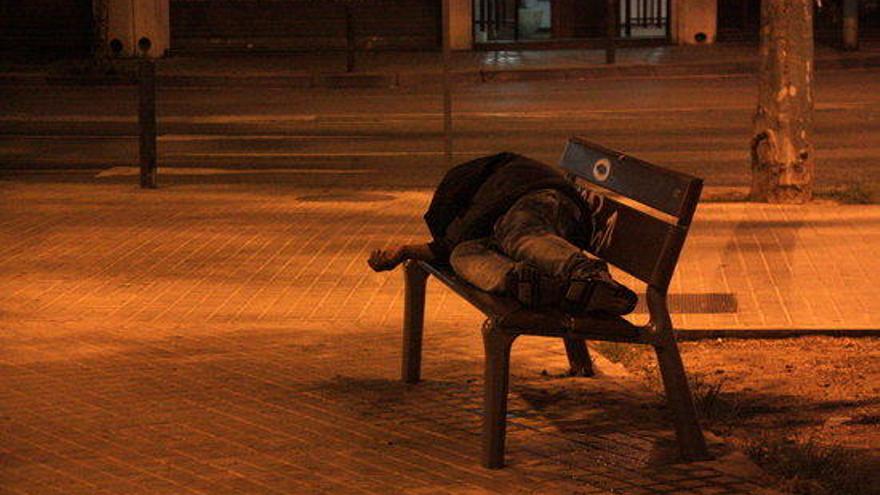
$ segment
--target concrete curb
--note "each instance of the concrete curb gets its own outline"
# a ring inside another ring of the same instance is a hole
[[[880,329],[798,329],[782,328],[772,329],[768,328],[760,329],[688,329],[676,329],[676,341],[693,341],[717,339],[776,339],[818,336],[844,338],[880,338]]]
[[[569,80],[683,76],[742,75],[755,73],[759,67],[757,61],[741,60],[715,63],[671,64],[592,65],[581,67],[554,67],[511,69],[473,69],[452,71],[452,82],[457,85],[469,85],[496,82],[519,82],[545,80]],[[204,87],[221,86],[319,88],[337,89],[354,88],[375,88],[439,86],[441,75],[439,71],[400,72],[396,72],[314,73],[304,72],[281,74],[249,75],[198,74],[159,74],[159,85],[167,87]],[[0,75],[0,86],[40,84],[77,86],[118,85],[135,84],[133,78],[122,76],[112,77],[49,75],[38,73],[9,73]],[[844,70],[880,67],[880,54],[845,58],[821,58],[816,61],[817,70]]]

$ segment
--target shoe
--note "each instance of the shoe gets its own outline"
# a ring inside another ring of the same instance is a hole
[[[635,308],[639,298],[632,290],[613,280],[609,272],[604,267],[587,273],[573,274],[564,298],[562,306],[565,311],[575,315],[598,312],[616,316],[621,316],[631,313]]]
[[[535,266],[522,262],[518,262],[507,276],[506,291],[525,307],[531,309],[556,305],[560,303],[564,294],[564,282],[545,274]]]

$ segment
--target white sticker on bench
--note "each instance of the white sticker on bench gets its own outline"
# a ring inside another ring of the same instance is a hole
[[[592,173],[594,177],[597,181],[602,182],[606,181],[610,175],[611,171],[612,165],[609,159],[605,158],[601,158],[595,162],[593,166]]]

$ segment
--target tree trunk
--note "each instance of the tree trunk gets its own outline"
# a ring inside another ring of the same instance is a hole
[[[759,88],[759,99],[754,121],[754,132],[751,144],[752,168],[752,184],[750,196],[752,200],[776,203],[803,203],[811,200],[815,163],[812,143],[813,97],[813,0],[766,0],[762,2]]]

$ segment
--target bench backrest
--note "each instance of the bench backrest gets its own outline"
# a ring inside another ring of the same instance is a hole
[[[688,231],[702,188],[702,179],[663,168],[596,144],[576,136],[569,141],[560,164],[566,171],[579,179],[629,199],[638,204],[634,207],[623,203],[628,201],[599,193],[590,194],[589,199],[593,212],[591,220],[593,233],[588,251],[636,277],[644,282],[665,292],[670,282]]]

